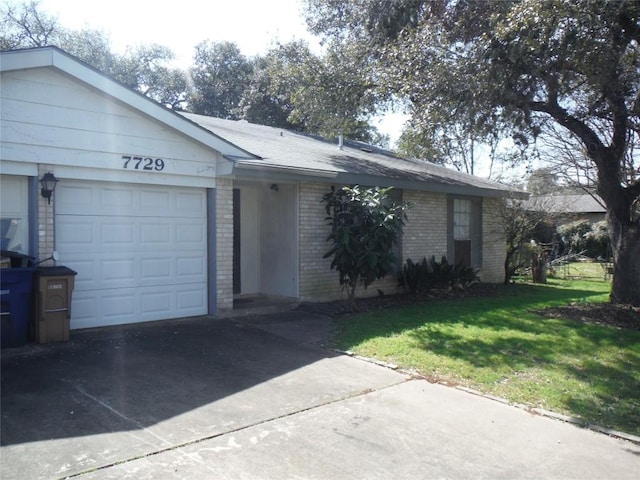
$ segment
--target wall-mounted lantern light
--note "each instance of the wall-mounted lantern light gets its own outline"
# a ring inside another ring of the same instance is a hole
[[[56,185],[59,180],[50,172],[45,173],[40,181],[42,186],[41,191],[41,195],[48,200],[48,204],[50,204],[51,197],[53,192],[55,191]]]
[[[270,189],[276,192],[280,191],[279,190],[279,188],[278,184],[274,183],[272,185],[271,183]]]

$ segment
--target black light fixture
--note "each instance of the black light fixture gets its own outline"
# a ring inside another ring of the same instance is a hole
[[[271,183],[270,189],[276,192],[280,191],[279,190],[279,188],[278,184],[274,183],[272,185]]]
[[[56,185],[59,180],[50,172],[45,173],[40,181],[42,186],[41,191],[41,195],[48,200],[48,204],[50,204],[51,196],[55,189]]]

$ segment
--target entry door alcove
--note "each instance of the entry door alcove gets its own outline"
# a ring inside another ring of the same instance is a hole
[[[236,185],[239,209],[239,219],[235,218],[234,223],[239,230],[237,238],[240,252],[234,252],[234,257],[239,259],[240,294],[261,294],[283,296],[297,298],[298,294],[297,190],[297,186],[288,184],[242,184]]]

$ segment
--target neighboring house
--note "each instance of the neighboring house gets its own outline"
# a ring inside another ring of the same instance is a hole
[[[57,249],[61,263],[78,272],[73,299],[71,329],[220,313],[233,308],[234,295],[264,294],[311,301],[341,298],[337,272],[329,269],[326,216],[321,198],[333,185],[356,184],[396,187],[396,198],[413,202],[399,249],[402,259],[447,255],[452,262],[464,261],[478,268],[483,282],[502,282],[505,245],[493,209],[496,201],[508,193],[508,187],[421,161],[403,159],[364,144],[347,142],[341,147],[304,134],[246,123],[172,112],[56,48],[50,47],[0,53],[1,88],[0,93],[1,140],[0,161],[2,236],[18,250],[43,260]],[[40,194],[39,180],[49,171],[60,181],[49,204]],[[390,277],[369,289],[394,292],[398,281]]]
[[[554,218],[557,226],[579,220],[587,220],[591,223],[596,223],[605,220],[606,212],[603,201],[596,195],[591,195],[587,193],[581,194],[563,194],[531,196],[528,204],[537,209],[543,209],[551,214]]]

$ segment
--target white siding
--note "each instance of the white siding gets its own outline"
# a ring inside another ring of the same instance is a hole
[[[1,94],[2,110],[1,127],[3,144],[2,153],[3,160],[40,163],[73,167],[77,178],[99,178],[100,171],[109,170],[119,175],[119,180],[126,178],[147,183],[171,183],[168,177],[181,177],[180,185],[214,186],[215,163],[221,157],[161,123],[114,99],[53,70],[43,68],[3,73]],[[147,172],[123,167],[123,154],[164,159],[164,170]]]

